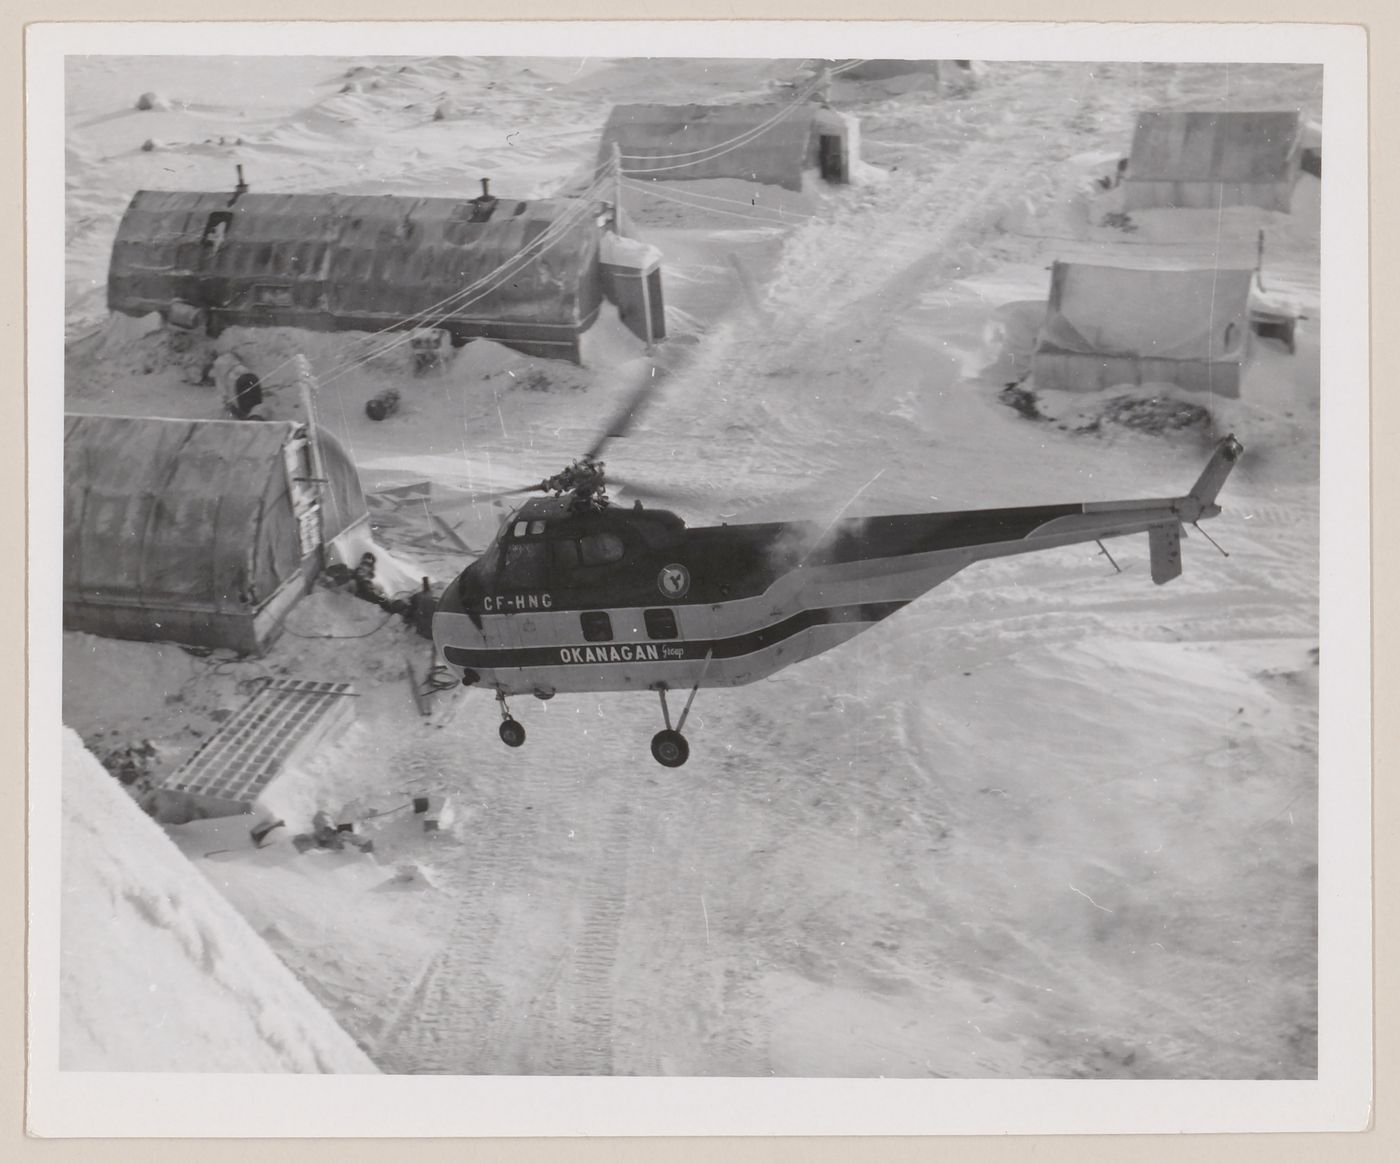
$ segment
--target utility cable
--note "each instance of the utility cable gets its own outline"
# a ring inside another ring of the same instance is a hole
[[[751,203],[694,190],[686,189],[684,193],[686,197],[690,197],[715,201],[795,218],[816,219],[818,215]],[[668,194],[657,192],[653,186],[631,179],[624,179],[626,185],[643,193],[666,198]]]
[[[455,313],[490,294],[561,242],[593,210],[586,203],[562,216],[536,238],[492,271],[432,307],[429,311],[447,310],[431,319],[424,317],[423,313],[408,319],[418,327],[429,326],[442,322]],[[352,370],[384,355],[413,340],[412,329],[405,330],[401,322],[376,333],[399,332],[398,337],[371,351],[342,362],[317,378],[322,387]]]
[[[353,344],[360,346],[373,344],[379,338],[402,330],[404,325],[436,318],[438,322],[452,314],[455,302],[507,268],[530,249],[542,241],[556,237],[561,223],[567,222],[566,231],[576,224],[588,210],[586,202],[602,193],[611,177],[612,164],[610,160],[595,169],[595,177],[589,187],[579,197],[581,206],[567,211],[557,219],[543,232],[492,270],[487,272],[466,286],[457,290],[413,314],[356,339]],[[376,357],[377,352],[369,352],[364,355],[351,357],[347,366],[354,366]],[[294,360],[295,355],[283,361],[262,378],[269,380]],[[337,364],[332,372],[340,370]]]
[[[812,81],[788,104],[780,108],[779,111],[758,125],[742,131],[734,137],[699,149],[673,154],[643,155],[618,155],[622,161],[669,161],[697,157],[737,142],[743,144],[764,132],[788,116],[818,88],[821,82],[819,77]]]
[[[660,192],[639,184],[640,192],[646,196],[676,203],[694,210],[733,217],[751,223],[759,223],[776,227],[795,224],[785,223],[778,219],[761,217],[757,215],[728,210],[717,207],[706,206],[684,200],[669,193]]]

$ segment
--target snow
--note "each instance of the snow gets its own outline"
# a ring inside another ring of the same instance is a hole
[[[69,730],[63,740],[63,864],[60,1062],[67,1071],[305,1072],[373,1073],[374,1065],[219,892],[199,874]]]
[[[530,740],[518,752],[499,745],[493,702],[472,692],[442,696],[425,720],[408,697],[405,663],[427,666],[427,644],[347,594],[314,593],[266,659],[195,658],[174,647],[65,635],[64,719],[96,749],[150,736],[174,766],[265,673],[356,682],[355,728],[279,784],[280,839],[263,850],[204,821],[169,830],[197,877],[75,746],[64,751],[65,813],[101,826],[104,853],[130,828],[151,862],[128,853],[119,884],[68,852],[75,897],[166,903],[122,908],[142,974],[174,974],[207,1021],[199,1045],[151,1036],[199,1017],[115,1003],[151,993],[131,975],[103,984],[112,960],[65,920],[65,1004],[84,1057],[120,1042],[150,1068],[317,1070],[315,1059],[269,1048],[298,1014],[326,1070],[376,1067],[399,1074],[1310,1079],[1317,1071],[1318,243],[1316,192],[1303,183],[1292,216],[1134,212],[1134,230],[1104,224],[1115,202],[1091,181],[1126,151],[1136,110],[1225,101],[1219,66],[992,63],[963,97],[842,81],[835,99],[860,120],[860,184],[792,193],[735,181],[662,184],[670,200],[624,195],[638,240],[663,252],[668,328],[664,398],[608,456],[610,468],[694,493],[679,510],[693,524],[1171,495],[1195,480],[1211,442],[1204,432],[1072,431],[1111,397],[1044,402],[1051,421],[1027,421],[997,399],[1047,293],[1051,260],[1252,264],[1264,228],[1269,293],[1302,310],[1297,354],[1258,342],[1240,401],[1200,400],[1248,449],[1209,530],[1230,556],[1190,536],[1184,577],[1161,589],[1149,583],[1146,544],[1111,544],[1121,575],[1091,546],[981,564],[848,644],[745,690],[700,692],[688,729],[692,760],[678,773],[657,768],[645,745],[661,721],[654,700],[613,694],[515,703]],[[271,379],[300,350],[322,377],[321,415],[375,488],[424,480],[466,544],[485,546],[504,510],[475,493],[537,481],[578,455],[635,380],[641,346],[605,312],[579,369],[472,343],[439,372],[415,378],[402,351],[347,368],[365,337],[238,329],[180,352],[167,331],[103,318],[102,287],[115,224],[135,188],[227,188],[240,161],[254,189],[472,195],[484,175],[503,196],[554,194],[588,164],[611,103],[761,96],[799,62],[294,59],[95,58],[69,64],[66,407],[158,415],[215,416],[218,393],[195,382],[201,360],[226,350]],[[1235,108],[1294,107],[1321,123],[1321,69],[1233,64],[1227,90]],[[294,852],[285,838],[342,807],[384,814],[374,856]],[[247,921],[206,972],[185,947],[212,903],[179,907],[212,884]],[[387,545],[396,583],[447,582],[468,558]],[[459,812],[448,834],[430,840],[401,807],[425,793],[448,796]],[[403,408],[377,424],[362,404],[384,386],[401,390]],[[295,1005],[283,962],[349,1035],[336,1043],[308,995]],[[271,1032],[259,1045],[233,1003],[266,986],[251,1007]],[[103,1021],[140,1028],[145,1040],[118,1040]],[[135,110],[143,91],[169,106]]]

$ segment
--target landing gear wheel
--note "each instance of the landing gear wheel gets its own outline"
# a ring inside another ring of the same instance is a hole
[[[671,729],[665,729],[655,735],[651,743],[651,750],[654,758],[665,767],[678,768],[686,763],[689,753],[688,743],[679,732]]]
[[[508,747],[517,748],[525,743],[526,733],[524,727],[517,721],[512,718],[507,718],[500,723],[499,732],[500,738]]]

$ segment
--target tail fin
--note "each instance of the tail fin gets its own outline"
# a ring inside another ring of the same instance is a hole
[[[1160,585],[1170,581],[1182,574],[1181,537],[1181,525],[1177,521],[1170,524],[1155,525],[1148,530],[1151,568],[1151,575],[1154,582]]]
[[[1179,510],[1182,522],[1193,522],[1218,515],[1221,510],[1214,500],[1243,452],[1243,446],[1232,434],[1220,441],[1203,472],[1186,497],[1181,499]]]

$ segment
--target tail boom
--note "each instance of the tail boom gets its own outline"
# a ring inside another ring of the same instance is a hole
[[[1166,498],[1087,502],[1082,504],[892,517],[851,522],[851,532],[807,560],[824,583],[884,580],[905,599],[913,597],[919,582],[932,586],[976,561],[1143,533],[1149,536],[1154,582],[1165,583],[1181,574],[1180,542],[1183,525],[1218,515],[1217,495],[1244,450],[1232,435],[1221,441],[1198,480],[1185,495]]]

